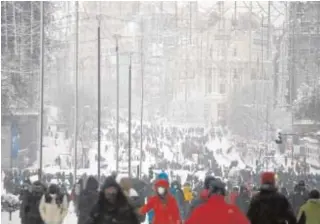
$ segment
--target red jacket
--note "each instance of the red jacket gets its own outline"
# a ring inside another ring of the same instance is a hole
[[[151,197],[147,203],[140,210],[140,214],[145,214],[151,210],[155,211],[154,212],[153,220],[152,224],[181,224],[181,220],[179,210],[177,203],[175,199],[168,191],[169,185],[167,181],[165,180],[158,180],[155,184],[156,188],[160,186],[167,188],[167,194],[164,199],[162,199],[157,195]]]
[[[233,224],[251,224],[247,218],[236,206],[226,203],[223,196],[219,195],[212,195],[206,203],[201,205],[193,211],[191,215],[185,224],[197,224],[202,223],[200,224],[210,223]]]

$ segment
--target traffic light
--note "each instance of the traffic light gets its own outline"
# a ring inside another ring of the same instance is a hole
[[[153,174],[154,176],[152,168],[150,166],[149,169],[149,178],[150,180],[153,179]]]
[[[276,144],[282,144],[282,135],[281,130],[278,129],[276,135],[276,139],[275,140]]]

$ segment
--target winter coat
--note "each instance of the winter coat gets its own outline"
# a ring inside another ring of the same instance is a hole
[[[209,193],[207,189],[205,189],[201,191],[199,197],[193,200],[191,204],[190,208],[188,212],[188,217],[190,217],[195,208],[196,208],[205,203],[209,198]]]
[[[157,175],[157,180],[163,179],[169,182],[169,179],[168,174],[164,173],[166,172],[162,172]],[[154,211],[151,209],[147,214],[149,223],[152,223],[154,215]],[[147,201],[149,202],[149,201],[151,197],[148,197]]]
[[[84,222],[87,224],[139,224],[139,220],[137,215],[132,205],[129,203],[127,198],[119,185],[114,178],[110,176],[111,177],[107,177],[99,193],[99,197],[97,202],[92,209],[89,218]],[[104,190],[109,187],[113,187],[117,188],[118,192],[117,196],[115,203],[111,204],[110,202],[105,199]]]
[[[250,204],[250,198],[248,194],[241,194],[236,198],[236,202],[235,202],[238,208],[245,214],[247,214],[248,209]]]
[[[84,190],[80,193],[78,203],[78,224],[85,224],[85,221],[89,218],[91,210],[92,210],[93,206],[97,203],[99,196],[98,190],[99,184],[97,180],[92,176],[90,176],[87,182]]]
[[[152,196],[146,204],[140,209],[140,213],[145,214],[149,211],[153,209],[154,213],[153,219],[151,223],[154,224],[180,224],[181,220],[179,212],[179,208],[177,203],[174,197],[170,194],[169,189],[169,185],[167,181],[163,179],[159,179],[161,180],[157,180],[155,184],[155,188],[162,187],[166,188],[167,189],[167,193],[164,197],[160,197],[159,195]]]
[[[308,200],[308,194],[307,190],[301,189],[302,190],[298,190],[292,193],[289,197],[291,203],[295,214],[297,215],[301,206]]]
[[[304,213],[306,219],[304,224],[320,224],[320,199],[309,199],[303,206],[302,204],[297,217],[299,221],[300,219],[302,214]]]
[[[151,224],[152,224],[153,219],[154,215],[154,211],[153,210],[149,210],[151,211],[147,212],[148,223]],[[147,199],[147,203],[149,203],[149,202],[152,197],[150,197]]]
[[[68,212],[68,200],[66,195],[52,194],[47,194],[43,195],[40,202],[39,209],[41,217],[45,224],[62,224],[62,223]]]
[[[21,201],[19,214],[21,221],[22,224],[26,223],[25,220],[26,222],[25,217],[26,219],[25,210],[25,209],[27,205],[28,201],[28,197],[31,193],[31,192],[27,190],[23,190],[20,194],[19,198],[20,200]]]
[[[186,211],[185,210],[185,200],[183,190],[181,188],[180,184],[177,184],[178,188],[171,187],[170,191],[172,195],[173,195],[176,200],[178,204],[180,215],[181,218],[184,218],[185,216]],[[174,182],[171,184],[174,185]]]
[[[215,223],[234,224],[234,223],[239,224],[250,224],[249,220],[246,217],[236,206],[226,203],[224,197],[220,195],[213,195],[208,199],[207,203],[203,204],[194,210],[188,220],[186,220],[185,224],[211,223]]]
[[[40,214],[39,207],[40,202],[43,194],[45,190],[45,187],[39,182],[32,184],[32,187],[31,192],[29,192],[26,198],[26,202],[24,204],[24,220],[23,224],[43,224],[43,221]]]
[[[128,201],[132,206],[135,210],[138,215],[140,222],[144,222],[145,220],[145,215],[143,215],[139,214],[139,210],[144,204],[144,198],[140,196],[136,190],[132,188],[130,188],[125,194],[127,197]]]
[[[266,185],[261,188],[260,192],[255,195],[251,200],[247,214],[247,216],[251,222],[251,224],[281,224],[285,223],[290,224],[296,224],[296,219],[290,204],[286,197],[278,192],[276,188],[272,186]]]
[[[186,201],[190,203],[193,199],[193,196],[192,191],[190,186],[185,186],[183,189],[184,196],[185,200]]]

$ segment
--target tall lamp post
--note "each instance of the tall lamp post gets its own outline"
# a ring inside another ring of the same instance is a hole
[[[101,127],[100,123],[101,117],[101,87],[100,80],[101,82],[100,65],[101,61],[100,57],[101,53],[100,52],[101,48],[100,37],[100,16],[98,16],[98,26],[97,33],[98,39],[97,48],[98,65],[97,82],[97,86],[98,92],[97,90],[98,98],[98,117],[97,122],[98,120],[97,127],[97,141],[98,147],[97,145],[98,154],[97,163],[98,175],[98,179],[100,183],[100,166],[101,152],[101,148],[100,144],[101,140]]]
[[[42,0],[40,3],[40,27],[41,25],[40,31],[41,29],[40,36],[40,110],[39,135],[39,151],[40,156],[39,161],[40,162],[39,167],[39,171],[38,175],[40,180],[42,179],[43,153],[43,118],[44,102],[43,98],[44,92],[44,3]]]
[[[128,167],[129,175],[130,179],[132,177],[131,166],[131,119],[132,121],[131,114],[131,103],[132,93],[131,95],[132,89],[132,57],[130,53],[129,73],[128,96],[129,97],[128,102]]]

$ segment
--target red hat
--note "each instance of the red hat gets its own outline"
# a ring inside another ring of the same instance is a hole
[[[166,188],[167,190],[169,188],[169,184],[167,180],[161,179],[157,180],[156,180],[155,184],[155,188],[162,187]]]
[[[261,184],[270,184],[275,185],[275,173],[271,172],[265,172],[261,174]]]

